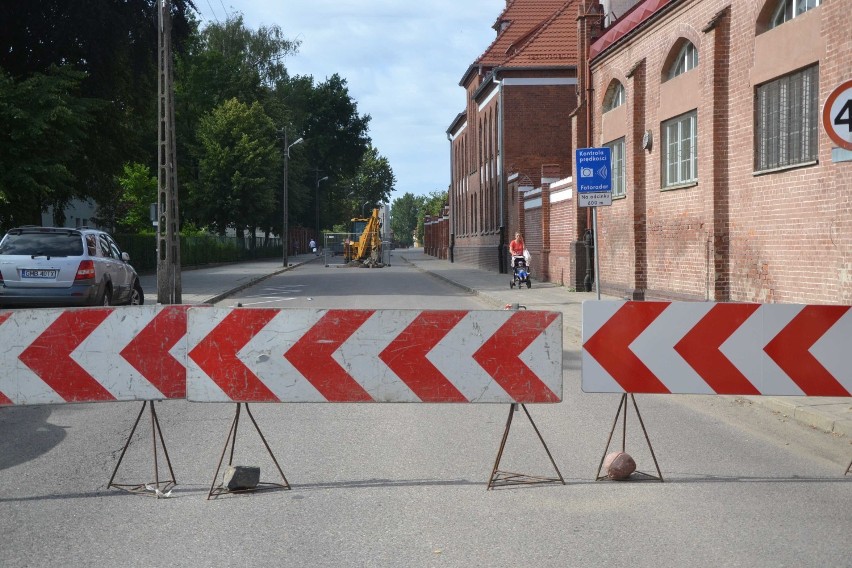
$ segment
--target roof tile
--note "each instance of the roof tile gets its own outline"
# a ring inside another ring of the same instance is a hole
[[[565,10],[575,0],[511,0],[498,18],[497,23],[503,21],[508,23],[507,27],[500,32],[492,43],[476,61],[476,64],[492,67],[500,66],[519,53],[535,38],[539,37],[553,20],[556,12]],[[558,40],[552,44],[553,48],[561,49],[562,45],[570,41],[557,38],[550,38]],[[539,44],[536,50],[546,49],[547,41]],[[543,63],[539,60],[537,64],[552,65],[552,59]],[[572,52],[576,54],[576,40],[575,40]],[[571,36],[576,38],[576,29]]]
[[[578,65],[577,49],[578,45],[577,32],[577,17],[575,2],[571,0],[566,2],[543,24],[537,28],[534,34],[513,54],[503,64],[507,66],[521,66],[525,67],[561,65]]]

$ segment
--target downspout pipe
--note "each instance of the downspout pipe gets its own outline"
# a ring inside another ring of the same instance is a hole
[[[498,95],[498,138],[499,196],[499,214],[500,224],[499,231],[498,260],[499,273],[503,274],[507,273],[506,259],[506,224],[507,226],[506,214],[504,205],[506,196],[505,180],[504,141],[504,118],[503,81],[497,79],[495,74],[495,82],[499,88]]]
[[[456,217],[455,212],[456,205],[455,192],[456,186],[454,178],[454,159],[453,138],[449,132],[446,135],[450,145],[450,183],[448,197],[449,202],[450,230],[448,248],[448,257],[450,262],[454,263],[454,252],[455,230]]]

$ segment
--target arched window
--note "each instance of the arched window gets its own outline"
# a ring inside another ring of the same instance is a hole
[[[776,5],[769,23],[770,30],[798,16],[807,11],[820,5],[820,0],[777,0]]]
[[[668,78],[671,79],[680,75],[698,66],[699,61],[697,48],[690,41],[685,41],[681,47],[677,55],[670,65],[668,71]]]
[[[618,81],[614,79],[611,83],[604,97],[603,113],[621,106],[625,101],[625,90],[622,84]]]

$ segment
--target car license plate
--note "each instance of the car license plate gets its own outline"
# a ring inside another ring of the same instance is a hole
[[[21,274],[22,278],[56,278],[58,270],[27,269],[22,269]]]

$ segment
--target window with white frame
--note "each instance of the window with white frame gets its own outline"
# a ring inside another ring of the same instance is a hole
[[[625,153],[625,152],[625,137],[619,139],[603,145],[611,149],[612,196],[614,198],[626,196]]]
[[[686,41],[680,49],[677,56],[672,62],[669,68],[668,77],[670,79],[680,75],[698,66],[698,51],[693,43]]]
[[[779,0],[770,20],[770,29],[778,26],[802,14],[807,11],[820,5],[820,0]]]
[[[618,81],[613,81],[608,88],[604,98],[603,113],[621,106],[625,101],[625,91],[623,85]]]
[[[663,176],[662,183],[664,188],[690,183],[697,180],[697,114],[695,110],[662,123],[662,135],[663,157],[662,172]]]
[[[812,66],[803,70],[775,79],[756,88],[755,112],[755,171],[763,171],[817,161],[818,143],[818,66]]]

